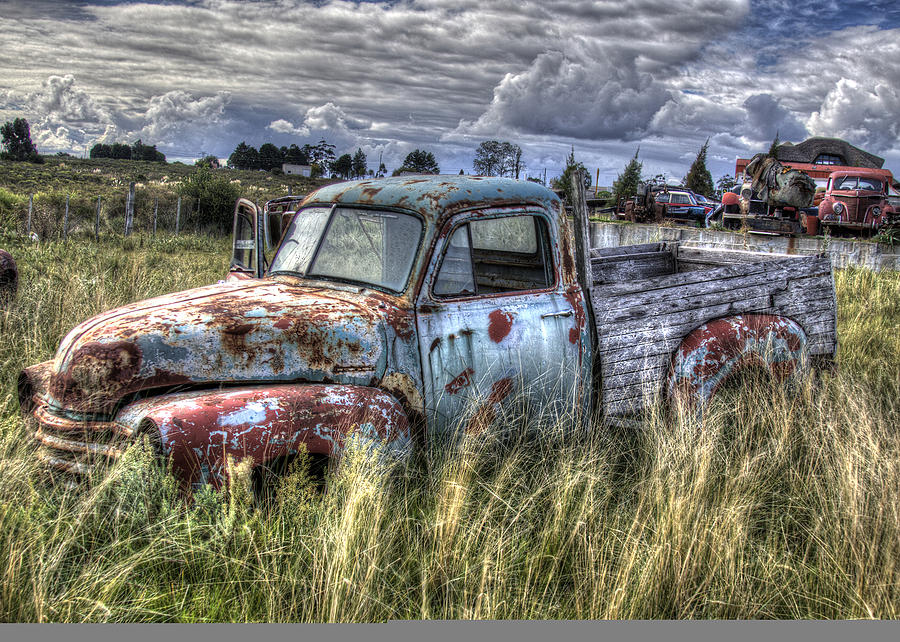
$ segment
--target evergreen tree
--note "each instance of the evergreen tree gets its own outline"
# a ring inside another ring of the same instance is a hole
[[[586,191],[590,186],[592,182],[591,177],[583,163],[576,161],[574,153],[574,146],[572,146],[570,153],[567,157],[566,162],[566,166],[561,176],[551,180],[551,185],[554,189],[563,191],[565,195],[566,200],[569,204],[573,203],[574,196],[572,192],[571,181],[572,174],[579,170],[582,174],[584,187]]]
[[[357,178],[364,177],[367,172],[367,159],[365,153],[359,148],[358,148],[352,159],[352,176]]]
[[[281,150],[272,143],[264,143],[259,149],[259,168],[270,171],[276,168],[280,168],[283,162],[283,156]]]
[[[709,197],[714,196],[714,189],[711,174],[706,166],[706,161],[709,139],[704,142],[684,181],[685,187],[696,193]]]
[[[0,135],[2,135],[2,145],[5,150],[0,156],[5,159],[20,161],[43,162],[31,139],[29,122],[23,118],[17,118],[10,122],[6,122],[0,129]]]
[[[639,147],[638,147],[633,158],[631,159],[622,172],[613,183],[613,192],[617,203],[624,199],[630,198],[636,194],[640,183],[642,179],[642,171],[643,163],[638,161]]]
[[[398,175],[405,172],[428,174],[440,174],[440,169],[432,152],[417,149],[408,154],[404,160],[400,168],[394,171],[392,175]]]
[[[112,152],[111,145],[98,143],[91,148],[90,153],[90,159],[101,158],[111,158]]]
[[[310,165],[310,158],[295,144],[292,144],[288,147],[282,147],[281,149],[285,164],[286,163],[301,165]]]
[[[779,133],[777,130],[774,138],[766,155],[776,158],[777,156],[777,149],[781,142],[779,138]]]
[[[259,154],[256,148],[249,146],[243,140],[235,149],[229,157],[226,165],[238,169],[259,169]]]
[[[341,178],[345,180],[349,178],[352,172],[352,157],[348,154],[344,154],[331,163],[331,167],[332,177]]]

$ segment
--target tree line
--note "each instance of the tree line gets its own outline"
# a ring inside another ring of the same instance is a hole
[[[165,162],[166,158],[164,154],[156,149],[156,145],[147,145],[143,144],[140,138],[131,145],[118,142],[110,144],[97,143],[90,150],[89,155],[91,159],[104,158],[131,160],[139,160],[161,162]]]

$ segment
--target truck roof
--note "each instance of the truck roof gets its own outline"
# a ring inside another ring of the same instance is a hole
[[[445,175],[418,175],[343,182],[325,186],[309,194],[303,205],[318,203],[335,203],[389,207],[398,207],[420,213],[426,220],[433,221],[447,214],[476,207],[490,207],[528,203],[544,207],[556,212],[561,201],[552,191],[537,183],[506,178]]]
[[[883,169],[855,168],[853,169],[842,169],[833,171],[830,177],[841,176],[854,176],[869,177],[876,176],[890,180],[892,180],[893,176],[890,170]]]

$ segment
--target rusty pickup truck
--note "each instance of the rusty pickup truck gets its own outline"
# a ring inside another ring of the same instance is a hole
[[[669,242],[592,251],[584,206],[570,218],[555,194],[538,184],[498,178],[433,176],[388,178],[341,183],[320,188],[289,209],[274,206],[272,217],[245,199],[236,205],[232,274],[216,284],[130,304],[82,322],[63,339],[53,360],[24,369],[18,382],[20,405],[33,424],[42,457],[51,469],[75,477],[119,456],[130,441],[145,433],[171,463],[185,490],[226,481],[226,458],[251,459],[258,471],[270,470],[302,449],[328,459],[338,458],[352,436],[389,453],[405,454],[420,441],[485,431],[518,399],[577,418],[601,409],[606,420],[632,421],[652,405],[680,398],[700,404],[744,365],[762,366],[781,378],[804,370],[814,358],[831,358],[836,348],[834,281],[827,258],[694,249]]]

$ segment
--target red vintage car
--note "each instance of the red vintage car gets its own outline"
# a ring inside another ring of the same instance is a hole
[[[882,232],[887,228],[900,226],[900,199],[889,191],[894,182],[891,171],[882,169],[860,169],[836,170],[829,177],[824,197],[819,207],[818,219],[819,227],[830,228],[833,232],[852,231],[862,234],[873,234]]]

